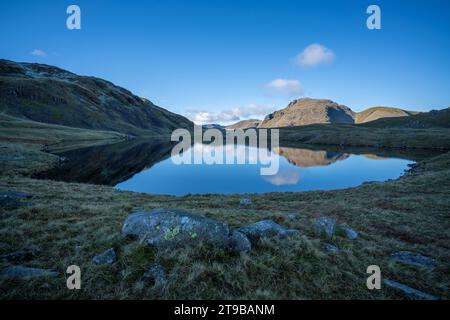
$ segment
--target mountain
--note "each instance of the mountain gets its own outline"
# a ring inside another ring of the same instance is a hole
[[[360,112],[355,114],[355,123],[364,123],[374,121],[381,118],[406,117],[413,115],[418,113],[417,112],[413,112],[391,107],[372,107]]]
[[[114,131],[134,135],[151,135],[170,134],[175,128],[193,128],[193,123],[186,118],[159,107],[148,100],[134,95],[129,91],[110,82],[95,77],[81,76],[53,66],[31,63],[20,63],[0,59],[0,112],[14,116],[40,122],[79,128]]]
[[[243,120],[228,126],[225,128],[229,130],[240,129],[256,128],[261,124],[261,120],[254,119],[250,119],[248,120]]]
[[[326,123],[339,123],[354,124],[354,112],[349,108],[343,105],[340,105],[330,100],[305,98],[302,98],[291,102],[286,108],[272,113],[267,116],[260,125],[261,128],[269,128],[295,126],[299,126],[311,124]]]
[[[210,129],[216,129],[223,130],[224,128],[225,127],[219,124],[204,124],[203,126],[202,124],[202,128],[205,130]]]

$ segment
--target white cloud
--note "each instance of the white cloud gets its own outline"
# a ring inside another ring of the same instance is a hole
[[[299,54],[295,57],[295,61],[298,65],[310,67],[315,66],[322,64],[327,64],[333,62],[335,59],[335,55],[333,51],[319,44],[315,43],[308,46]]]
[[[45,57],[47,55],[46,52],[40,49],[34,49],[31,53],[31,55],[41,57]]]
[[[273,80],[266,85],[267,92],[270,94],[296,95],[298,95],[302,94],[303,90],[300,81],[296,80],[291,80],[278,78]]]
[[[260,119],[262,118],[275,109],[265,105],[249,104],[248,105],[242,106],[238,108],[229,109],[216,112],[211,112],[203,110],[190,110],[186,113],[187,117],[193,121],[198,124],[209,124],[214,123],[223,124],[227,124],[235,122],[242,120],[254,118]]]
[[[301,176],[299,172],[295,170],[288,170],[277,173],[276,175],[270,176],[265,176],[262,178],[271,184],[276,186],[287,185],[293,185],[297,184],[300,180]]]

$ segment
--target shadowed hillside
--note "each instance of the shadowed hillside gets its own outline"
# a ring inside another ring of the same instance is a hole
[[[169,157],[173,144],[167,142],[162,140],[135,140],[133,141],[100,146],[86,147],[87,148],[57,152],[58,156],[63,157],[67,160],[61,165],[36,175],[39,178],[64,181],[90,183],[91,184],[100,184],[113,186],[123,181],[128,179],[138,172],[151,167],[156,163]]]
[[[192,122],[185,118],[157,106],[147,100],[134,95],[129,91],[104,80],[93,77],[81,76],[53,66],[29,63],[18,63],[6,60],[0,60],[0,111],[7,114],[40,122],[55,124],[79,128],[114,131],[134,135],[144,135],[167,134],[177,128],[192,128]]]

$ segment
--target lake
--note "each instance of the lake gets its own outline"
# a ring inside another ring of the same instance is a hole
[[[314,146],[284,146],[272,151],[263,150],[278,162],[278,172],[273,175],[261,175],[262,164],[249,164],[248,156],[252,154],[252,147],[243,145],[237,146],[237,154],[247,154],[246,164],[175,164],[170,153],[174,145],[153,139],[152,141],[131,141],[109,145],[75,149],[61,150],[54,152],[67,159],[61,166],[40,174],[39,178],[110,185],[118,189],[145,193],[178,195],[216,193],[230,194],[240,193],[287,192],[340,189],[357,186],[365,182],[376,181],[384,181],[397,178],[402,175],[409,165],[420,159],[420,155],[408,154],[398,150],[354,149],[330,147],[318,149]],[[194,145],[191,152],[199,152],[200,146]],[[226,145],[224,153],[229,152]],[[208,153],[212,149],[208,146]]]

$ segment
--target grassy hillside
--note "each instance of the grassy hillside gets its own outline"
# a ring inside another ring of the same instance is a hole
[[[280,136],[281,142],[292,142],[308,144],[329,145],[362,146],[360,147],[405,148],[434,149],[443,149],[450,150],[450,129],[445,128],[419,129],[397,127],[389,128],[380,128],[366,124],[360,125],[336,125],[318,124],[314,125],[285,128],[280,128]]]
[[[58,125],[47,124],[19,118],[14,117],[0,113],[0,141],[21,142],[44,144],[48,145],[63,142],[76,142],[89,141],[89,145],[93,143],[92,140],[122,140],[128,138],[125,134],[109,131],[99,131],[74,128]]]
[[[381,118],[403,117],[407,117],[417,113],[404,110],[398,108],[388,107],[372,107],[360,112],[355,114],[355,123],[359,124],[360,123],[364,123],[374,121]]]
[[[370,123],[366,123],[363,125],[367,127],[388,128],[450,128],[450,108],[439,110],[433,110],[433,111],[415,114],[409,117],[399,118],[391,118],[379,119]]]
[[[133,135],[154,135],[167,134],[178,128],[192,128],[193,123],[184,117],[170,112],[155,105],[147,100],[136,96],[127,90],[104,80],[94,77],[80,76],[53,66],[27,63],[18,63],[6,60],[0,60],[0,112],[15,116],[45,123],[57,124],[72,127],[99,130],[115,131]]]

